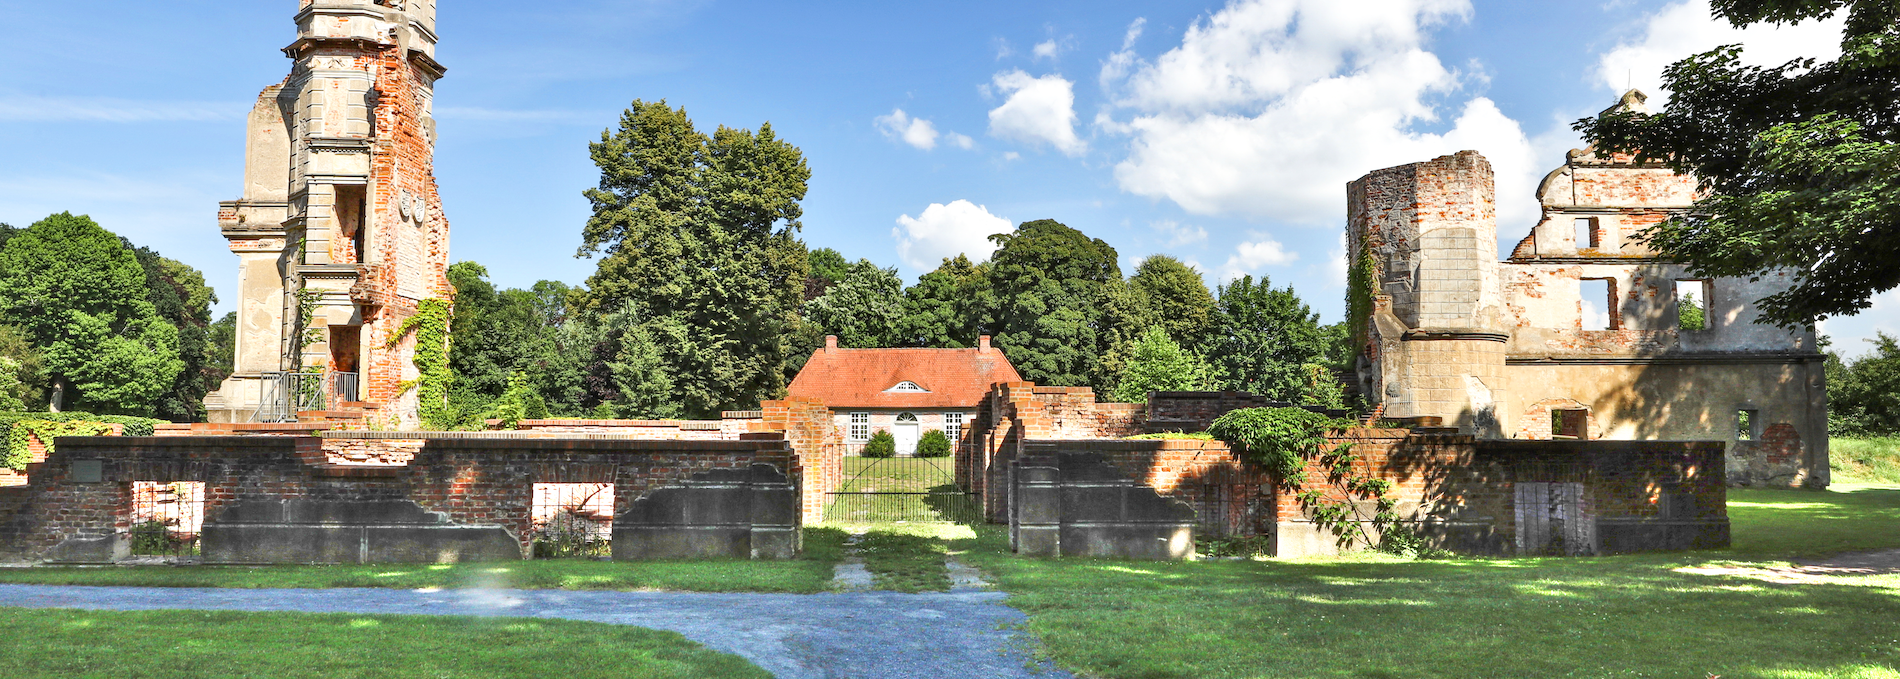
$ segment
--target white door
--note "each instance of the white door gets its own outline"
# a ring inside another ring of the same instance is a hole
[[[896,454],[900,456],[910,456],[914,455],[920,434],[918,423],[909,423],[907,424],[898,424],[894,427],[895,449]]]

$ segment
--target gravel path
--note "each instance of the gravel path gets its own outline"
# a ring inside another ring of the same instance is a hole
[[[739,655],[783,679],[835,678],[1028,677],[1071,679],[1070,673],[1029,665],[1027,636],[1013,629],[1025,616],[1002,603],[1006,594],[971,590],[921,594],[866,592],[805,595],[620,592],[536,590],[246,589],[0,585],[0,606],[118,610],[174,609],[501,616],[555,618],[629,625],[675,631],[710,648]]]

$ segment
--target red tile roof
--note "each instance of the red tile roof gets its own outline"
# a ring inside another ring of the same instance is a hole
[[[816,398],[830,407],[902,408],[973,407],[979,405],[994,383],[1021,381],[1021,377],[999,349],[985,347],[970,349],[901,348],[856,349],[828,347],[817,349],[789,387],[790,396]],[[885,391],[905,380],[914,382],[929,393],[893,393]]]

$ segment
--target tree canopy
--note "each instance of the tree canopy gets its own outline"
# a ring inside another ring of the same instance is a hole
[[[1110,394],[1115,401],[1128,403],[1145,402],[1150,391],[1180,391],[1203,390],[1213,387],[1212,370],[1202,358],[1176,343],[1162,326],[1152,326],[1143,334],[1130,351],[1125,370]]]
[[[1691,212],[1650,228],[1643,236],[1660,252],[1688,263],[1695,275],[1757,278],[1777,270],[1791,272],[1793,287],[1760,300],[1761,322],[1800,328],[1830,316],[1853,314],[1870,306],[1872,296],[1900,285],[1900,183],[1900,6],[1888,0],[1715,0],[1713,13],[1738,27],[1759,23],[1789,23],[1847,13],[1840,58],[1828,63],[1807,57],[1770,68],[1741,65],[1741,45],[1728,45],[1678,61],[1663,72],[1672,99],[1661,113],[1614,109],[1597,118],[1579,120],[1574,126],[1601,152],[1630,152],[1640,160],[1656,159],[1699,178],[1709,192]]]
[[[999,245],[991,260],[990,283],[996,299],[995,340],[1025,379],[1052,386],[1093,386],[1105,394],[1113,378],[1102,359],[1115,335],[1106,323],[1108,302],[1123,282],[1113,247],[1053,220],[1024,222],[1013,232],[989,237]]]
[[[71,407],[101,413],[142,415],[150,412],[186,367],[179,355],[179,331],[159,315],[137,255],[114,235],[86,217],[63,212],[40,221],[12,236],[0,250],[0,321],[18,327],[42,353],[51,383],[69,385],[66,400]]]
[[[1250,276],[1244,276],[1219,288],[1208,353],[1216,368],[1223,389],[1258,393],[1277,400],[1300,402],[1308,387],[1309,377],[1303,365],[1324,362],[1327,352],[1327,334],[1318,323],[1318,318],[1290,287],[1275,290],[1265,276],[1257,282]]]
[[[920,276],[917,283],[904,291],[904,316],[898,344],[904,346],[947,348],[968,348],[976,346],[979,336],[987,333],[995,305],[989,277],[990,264],[972,264],[968,257],[961,253],[953,258],[944,258],[938,268]]]
[[[1873,353],[1845,362],[1835,353],[1829,352],[1826,363],[1830,434],[1842,436],[1889,436],[1900,434],[1900,345],[1895,338],[1885,333],[1876,333]]]
[[[636,337],[651,343],[650,359],[670,379],[665,402],[679,404],[687,416],[710,417],[725,409],[749,406],[783,393],[789,330],[794,327],[809,270],[808,253],[796,238],[809,172],[799,148],[777,139],[768,123],[755,132],[722,127],[710,137],[696,130],[684,110],[636,100],[622,117],[618,128],[605,131],[589,152],[602,173],[598,187],[584,192],[594,210],[584,229],[580,256],[604,255],[582,298],[583,307],[596,313],[624,313]]]

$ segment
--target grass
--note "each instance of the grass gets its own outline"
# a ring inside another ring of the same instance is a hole
[[[283,588],[371,587],[404,589],[490,587],[541,589],[815,593],[829,590],[835,563],[842,558],[843,530],[821,527],[804,530],[804,555],[792,561],[735,560],[623,562],[566,559],[454,564],[393,564],[238,567],[233,566],[50,567],[0,569],[0,583],[27,584],[186,587]]]
[[[825,522],[836,524],[862,524],[891,520],[974,522],[981,518],[981,508],[956,485],[954,458],[879,458],[845,457],[842,461],[843,482],[826,511]]]
[[[1734,550],[1589,558],[1530,558],[1415,561],[1374,554],[1325,559],[1170,562],[1071,559],[1029,560],[1008,555],[1005,532],[992,526],[947,546],[986,571],[1028,617],[1026,628],[1040,640],[1040,653],[1082,676],[1110,678],[1235,677],[1623,677],[1900,678],[1900,575],[1821,578],[1801,585],[1693,571],[1697,566],[1775,565],[1778,559],[1837,551],[1900,547],[1900,488],[1858,488],[1837,492],[1733,491]]]
[[[1900,487],[1836,483],[1826,492],[1775,490],[1729,489],[1729,515],[1731,519],[1733,554],[1754,558],[1788,558],[1811,557],[1844,552],[1900,549]]]
[[[877,589],[902,592],[949,591],[951,584],[945,565],[950,542],[970,540],[976,537],[976,531],[970,526],[947,524],[876,524],[858,527],[864,532],[858,539],[856,548]]]
[[[1830,438],[1829,454],[1831,473],[1834,481],[1847,483],[1900,484],[1900,438],[1892,437],[1860,438]]]
[[[705,649],[676,633],[597,623],[536,619],[330,614],[168,611],[118,612],[0,608],[0,630],[8,639],[0,648],[0,676],[19,679],[89,677],[162,679],[208,677],[266,677],[272,679],[358,677],[386,679],[468,677],[501,679],[558,676],[564,679],[605,678],[766,678],[770,674],[738,657]]]

